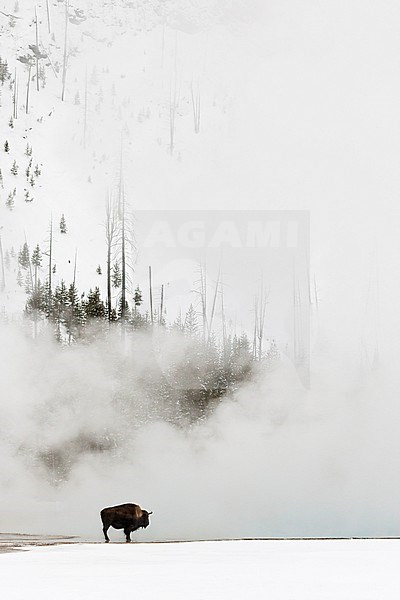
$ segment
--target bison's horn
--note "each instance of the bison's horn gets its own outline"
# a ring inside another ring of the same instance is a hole
[[[149,511],[151,512],[148,512],[148,516],[149,515],[153,514],[153,511]]]

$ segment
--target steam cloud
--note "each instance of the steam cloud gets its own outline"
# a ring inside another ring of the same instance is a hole
[[[303,389],[291,364],[283,362],[273,371],[260,376],[239,390],[232,399],[225,399],[208,419],[185,428],[173,424],[164,406],[147,406],[138,387],[128,405],[122,400],[116,364],[125,371],[124,383],[138,385],[141,373],[154,367],[155,355],[145,337],[132,347],[118,337],[108,345],[104,342],[63,349],[47,338],[34,342],[14,325],[0,327],[1,396],[0,452],[2,457],[0,471],[0,530],[50,534],[78,535],[85,539],[102,539],[98,511],[105,506],[133,500],[154,513],[150,528],[137,534],[137,539],[188,539],[269,536],[324,536],[397,535],[400,529],[399,514],[400,486],[397,474],[400,447],[397,426],[399,414],[395,392],[397,383],[382,370],[371,371],[360,379],[349,373],[334,373],[333,365],[315,364],[312,391]],[[57,469],[65,474],[67,481],[58,483],[52,479]],[[164,356],[178,350],[163,348]],[[112,540],[122,537],[111,532]]]

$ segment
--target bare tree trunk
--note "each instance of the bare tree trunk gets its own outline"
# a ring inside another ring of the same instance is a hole
[[[18,111],[19,93],[19,86],[18,79],[17,77],[16,89],[16,93],[15,110],[15,118],[18,119]]]
[[[124,322],[126,311],[126,265],[125,230],[125,199],[123,193],[122,198],[122,243],[121,247],[122,277],[121,302],[121,317]]]
[[[39,40],[38,25],[37,8],[35,5],[35,20],[36,40],[36,46],[37,52],[35,53],[36,55],[36,86],[38,93],[39,91],[39,60],[38,56],[39,48]]]
[[[162,283],[161,290],[161,297],[160,308],[159,323],[161,326],[163,317],[164,297],[164,286]]]
[[[222,331],[223,353],[223,357],[224,367],[226,367],[228,361],[227,360],[227,341],[226,322],[225,315],[224,296],[223,281],[221,276],[221,301],[222,323]]]
[[[201,104],[200,91],[198,85],[196,94],[194,94],[193,83],[191,85],[191,93],[192,107],[194,123],[194,129],[195,133],[199,133],[200,129]]]
[[[31,260],[29,257],[29,271],[31,288],[33,289],[34,287],[34,281],[33,277]],[[25,232],[24,231],[25,242],[28,248],[27,240]]]
[[[150,314],[151,322],[152,326],[154,322],[153,313],[153,302],[152,283],[152,275],[151,266],[149,266],[149,285],[150,305]]]
[[[258,307],[257,298],[255,298],[254,301],[254,323],[253,344],[253,360],[257,360],[257,331],[258,311]]]
[[[38,338],[37,337],[37,305],[36,307],[37,301],[37,282],[38,280],[37,275],[38,267],[36,263],[35,265],[34,280],[34,291],[35,305],[33,314],[34,316],[34,339]]]
[[[49,0],[46,0],[46,7],[47,15],[48,31],[50,35],[51,33],[51,26],[50,11]]]
[[[263,291],[263,285],[261,285],[259,306],[258,321],[257,331],[258,337],[258,358],[260,362],[262,360],[263,344],[264,333],[265,319],[267,299]]]
[[[17,80],[16,67],[15,69],[14,80],[14,84],[13,103],[13,118],[16,119],[17,119]]]
[[[118,208],[115,202],[111,198],[108,193],[106,201],[106,222],[105,226],[106,232],[107,256],[107,316],[110,323],[112,316],[112,284],[111,280],[112,256],[112,251],[115,244],[119,226],[118,221]]]
[[[262,360],[263,346],[264,331],[265,325],[265,320],[267,301],[267,296],[263,290],[263,286],[261,283],[260,293],[255,297],[254,308],[255,316],[254,329],[253,352],[253,359],[261,361]]]
[[[29,94],[30,88],[31,70],[32,67],[30,63],[28,69],[27,93],[26,94],[26,114],[30,113],[29,112]]]
[[[52,288],[52,251],[53,237],[53,233],[52,216],[51,218],[50,229],[49,250],[49,265],[48,269],[49,277],[48,275],[49,280],[48,299],[48,305],[49,315],[51,310]]]
[[[107,245],[107,308],[108,320],[110,323],[111,319],[111,311],[112,313],[111,304],[112,301],[111,296],[111,243],[108,242]]]
[[[121,315],[122,323],[124,324],[126,309],[125,305],[126,303],[126,255],[125,222],[125,196],[123,187],[122,146],[122,136],[121,138],[120,168],[119,187],[119,206],[121,222],[121,274],[122,278],[121,285]]]
[[[208,336],[207,310],[207,278],[206,263],[204,269],[204,275],[202,266],[200,266],[201,272],[200,270],[201,276],[201,295],[202,307],[203,329],[203,342],[204,344]]]
[[[74,316],[75,300],[75,291],[76,279],[77,257],[77,250],[76,248],[75,255],[74,263],[73,284],[73,292],[71,306],[70,322],[69,327],[68,339],[68,343],[70,346],[72,335],[71,328]]]
[[[110,196],[108,196],[106,203],[106,231],[107,253],[107,307],[108,321],[111,322],[111,257],[112,247],[114,235],[114,226],[113,215]]]
[[[67,45],[68,33],[69,11],[69,0],[65,0],[65,26],[64,47],[63,68],[62,89],[62,93],[61,100],[64,101],[65,97],[66,74],[67,70]]]
[[[208,339],[208,343],[210,342],[211,338],[212,329],[212,325],[214,317],[216,305],[217,296],[219,287],[220,275],[220,270],[219,268],[217,280],[214,293],[212,308],[209,322]]]
[[[315,275],[314,273],[314,295],[315,305],[318,312],[319,305],[319,302],[317,286]]]
[[[87,74],[87,68],[86,66],[85,77],[85,87],[84,108],[84,122],[83,143],[83,147],[86,148],[87,125],[87,113],[88,95]]]

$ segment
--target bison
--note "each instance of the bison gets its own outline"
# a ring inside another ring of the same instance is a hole
[[[123,529],[125,534],[127,543],[131,542],[130,533],[140,528],[147,528],[149,524],[149,515],[153,513],[140,508],[138,504],[128,503],[112,507],[104,508],[100,513],[101,518],[103,525],[103,530],[106,544],[110,541],[107,532],[110,526],[114,527],[116,529]]]

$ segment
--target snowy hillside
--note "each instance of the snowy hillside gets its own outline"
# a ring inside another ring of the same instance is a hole
[[[185,9],[178,3],[137,3],[133,2],[105,3],[99,11],[93,2],[69,2],[67,29],[64,2],[18,3],[2,2],[1,25],[1,59],[7,61],[10,77],[2,85],[1,160],[3,183],[1,191],[1,213],[3,252],[18,251],[26,239],[31,250],[38,242],[44,252],[48,244],[50,221],[52,217],[55,235],[54,259],[57,271],[56,280],[72,280],[75,249],[78,253],[77,286],[87,288],[99,285],[104,291],[105,281],[95,273],[99,263],[104,266],[105,248],[104,242],[105,200],[107,193],[115,192],[119,176],[121,147],[126,192],[131,210],[181,207],[186,192],[179,187],[198,185],[198,174],[193,172],[216,143],[228,144],[232,125],[232,104],[228,79],[223,76],[223,65],[216,66],[213,57],[223,36],[227,52],[237,34],[229,32],[230,23],[242,28],[239,7],[231,6],[232,17],[227,30],[220,23],[224,5],[208,2]],[[17,313],[25,301],[16,284],[18,266],[11,256],[11,265],[7,270],[6,294],[2,301],[8,312]],[[36,83],[36,26],[35,13],[37,17],[39,92]],[[58,226],[63,213],[67,223],[67,235],[61,235]],[[27,144],[33,150],[30,156],[25,155]],[[37,164],[40,168],[40,177],[33,174]],[[18,173],[10,173],[15,160]],[[64,64],[66,69],[64,94],[63,89]],[[8,153],[2,147],[8,141]]]

